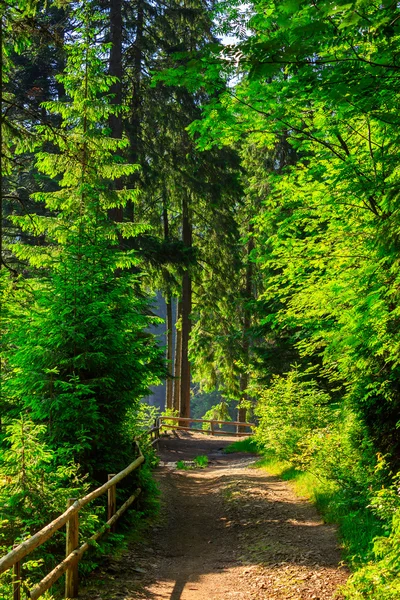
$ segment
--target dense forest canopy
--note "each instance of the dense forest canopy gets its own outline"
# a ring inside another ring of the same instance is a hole
[[[360,519],[373,514],[375,527],[364,549],[352,553],[355,567],[367,563],[351,581],[348,598],[396,598],[398,593],[400,514],[396,475],[400,465],[400,376],[399,81],[400,8],[396,2],[361,0],[267,0],[249,3],[193,0],[159,2],[108,0],[12,0],[0,3],[1,83],[1,290],[2,374],[0,456],[0,542],[5,549],[14,537],[46,521],[58,485],[85,487],[85,478],[101,482],[107,472],[123,468],[132,453],[130,439],[140,426],[148,387],[166,379],[165,412],[170,415],[257,419],[257,442],[297,468],[312,471],[340,496],[342,510]],[[166,306],[165,349],[149,330],[161,320],[153,313],[154,294],[163,296]],[[35,519],[31,519],[41,501],[33,480],[43,471],[47,498]],[[24,479],[17,474],[25,453],[31,474]],[[377,578],[374,565],[379,559],[385,574]],[[6,524],[15,513],[17,518],[11,532]],[[34,445],[42,449],[36,462],[32,454]],[[373,533],[385,535],[371,544]]]

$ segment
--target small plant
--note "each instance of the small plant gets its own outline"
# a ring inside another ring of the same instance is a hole
[[[194,458],[194,461],[195,467],[201,468],[205,468],[208,466],[209,462],[209,460],[207,456],[205,455],[199,455]]]
[[[188,470],[190,468],[188,464],[184,461],[182,460],[178,460],[176,464],[176,468],[180,470]]]
[[[233,453],[239,452],[248,453],[252,453],[257,454],[262,453],[262,448],[252,436],[249,436],[231,444],[224,449],[224,453],[228,454]]]
[[[179,416],[179,411],[175,409],[166,408],[161,414],[162,417],[177,417]],[[162,431],[166,431],[170,428],[175,426],[178,424],[177,421],[173,420],[167,420],[164,418],[162,424]]]

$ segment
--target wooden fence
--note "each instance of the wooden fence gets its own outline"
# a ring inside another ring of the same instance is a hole
[[[137,489],[117,511],[116,506],[116,485],[128,475],[140,467],[145,459],[137,441],[149,434],[151,444],[158,442],[160,428],[157,421],[154,427],[140,435],[135,442],[138,450],[139,457],[118,474],[109,475],[106,483],[80,499],[69,499],[66,511],[31,537],[15,547],[6,555],[0,559],[0,575],[9,569],[13,569],[13,600],[20,600],[22,587],[21,568],[22,560],[47,541],[62,527],[66,524],[66,558],[60,563],[37,584],[31,589],[26,591],[27,596],[33,600],[37,600],[47,590],[65,573],[65,598],[75,598],[78,594],[78,564],[84,553],[106,532],[114,529],[115,524],[119,518],[132,504],[141,493],[141,488]],[[107,521],[102,528],[79,547],[78,537],[79,533],[79,512],[85,505],[107,492],[108,496],[107,507]]]
[[[116,485],[128,475],[140,467],[145,460],[138,442],[145,436],[150,436],[150,443],[154,444],[159,441],[160,431],[173,429],[191,431],[197,431],[214,435],[247,436],[252,433],[240,431],[239,428],[253,428],[255,424],[229,421],[195,419],[178,417],[162,416],[155,421],[154,427],[138,436],[135,441],[139,454],[138,458],[118,474],[110,474],[106,483],[80,499],[72,498],[68,500],[67,510],[62,514],[28,539],[16,546],[6,555],[0,559],[0,575],[9,569],[13,569],[13,600],[21,600],[21,591],[22,585],[21,568],[22,560],[47,541],[62,527],[66,524],[66,558],[60,563],[37,584],[31,589],[26,591],[28,597],[32,600],[36,600],[58,580],[65,573],[65,598],[76,598],[78,594],[78,564],[85,552],[107,531],[113,531],[115,524],[119,518],[133,503],[142,492],[139,487],[117,511],[116,506]],[[79,512],[85,505],[108,492],[107,507],[107,521],[100,530],[79,546]],[[197,430],[190,427],[190,423],[205,423],[210,424],[210,430]],[[236,432],[228,432],[218,429],[217,425],[233,425],[238,428]]]
[[[160,428],[168,430],[173,429],[191,431],[196,431],[206,433],[211,433],[211,435],[247,436],[251,435],[252,431],[245,432],[240,430],[246,428],[250,429],[256,426],[252,423],[233,421],[211,420],[166,416],[161,416],[158,420]],[[202,423],[210,424],[210,428],[206,430],[200,429],[195,429],[190,427],[190,423]],[[236,432],[230,432],[222,431],[217,425],[232,425],[236,427]],[[187,426],[181,424],[186,422]],[[171,425],[171,422],[177,425]]]

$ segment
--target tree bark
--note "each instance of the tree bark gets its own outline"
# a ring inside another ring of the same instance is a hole
[[[192,284],[189,270],[186,270],[182,279],[182,354],[181,377],[181,389],[180,416],[186,418],[190,417],[190,387],[191,381],[190,364],[188,354],[188,349],[190,336],[191,326],[190,316],[192,307]],[[192,229],[189,212],[188,198],[184,194],[182,202],[182,237],[185,248],[190,248],[192,245]]]
[[[248,383],[248,377],[247,373],[242,373],[240,377],[240,386],[241,400],[247,400],[247,396],[244,391],[247,389]],[[245,407],[239,407],[237,413],[237,421],[242,422],[246,422],[246,418],[247,410]],[[245,432],[246,427],[238,425],[237,424],[236,429],[237,433]]]
[[[250,258],[251,253],[254,248],[254,239],[252,236],[252,227],[250,230],[250,237],[247,248],[247,258],[244,306],[242,347],[243,353],[244,371],[240,377],[240,385],[241,401],[247,401],[248,399],[246,392],[249,382],[249,376],[248,371],[250,356],[250,346],[249,331],[251,324],[251,312],[248,304],[252,297],[253,281],[253,264]],[[245,407],[238,408],[237,419],[240,422],[246,422],[247,415],[247,411]],[[244,432],[246,428],[241,426],[237,426],[237,432]]]
[[[122,33],[123,29],[122,18],[122,0],[110,0],[110,38],[111,46],[109,64],[109,74],[119,79],[110,87],[110,92],[113,96],[110,104],[117,105],[122,105],[122,78],[123,74],[122,59]],[[109,117],[109,126],[111,130],[111,137],[119,139],[122,139],[123,132],[122,113],[117,114],[111,114]],[[109,215],[112,220],[118,222],[123,222],[123,207],[114,207],[109,210]],[[115,189],[122,189],[122,182],[118,179],[115,183]]]
[[[166,356],[168,368],[168,376],[166,382],[166,396],[165,409],[173,409],[173,377],[172,346],[173,342],[172,335],[172,300],[170,295],[166,300],[166,341],[167,345],[166,352]]]
[[[137,1],[136,32],[132,62],[132,85],[131,110],[129,124],[130,158],[131,163],[136,164],[140,163],[141,140],[142,136],[141,116],[142,94],[141,86],[142,78],[143,48],[144,26],[144,4],[142,0]],[[129,201],[127,207],[127,216],[130,221],[134,221],[135,208],[133,201]],[[132,175],[131,184],[135,187],[138,181],[138,176],[136,173]]]
[[[165,275],[166,295],[166,356],[168,372],[168,376],[166,382],[166,392],[165,409],[172,409],[173,407],[173,339],[172,329],[173,327],[172,304],[172,298],[169,283],[167,279],[167,274]],[[169,229],[168,212],[166,191],[164,188],[163,193],[163,219],[164,239],[166,242],[169,238]]]
[[[173,409],[179,413],[180,413],[180,403],[181,381],[181,370],[182,348],[182,332],[180,328],[176,330],[175,353],[174,375],[173,386]],[[176,321],[178,322],[182,315],[182,304],[179,299],[177,302],[177,310]]]

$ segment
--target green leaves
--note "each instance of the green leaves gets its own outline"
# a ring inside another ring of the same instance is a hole
[[[47,102],[44,107],[60,117],[60,127],[43,125],[36,128],[42,145],[36,144],[36,166],[39,171],[52,179],[52,191],[41,191],[33,195],[33,200],[46,205],[48,215],[31,214],[13,218],[13,222],[23,231],[36,236],[37,244],[13,243],[9,247],[19,258],[29,264],[34,275],[28,310],[17,316],[16,310],[10,309],[10,328],[7,334],[9,371],[3,388],[16,407],[29,413],[34,421],[48,425],[46,437],[50,447],[61,455],[77,459],[85,470],[117,471],[130,459],[130,452],[124,425],[127,412],[133,409],[162,372],[161,354],[154,340],[145,330],[153,320],[148,316],[146,295],[140,291],[139,260],[137,251],[122,248],[121,239],[130,239],[147,231],[147,225],[125,221],[117,224],[110,218],[109,209],[120,208],[137,199],[137,192],[114,184],[137,171],[138,167],[127,162],[118,155],[118,151],[126,147],[128,141],[108,137],[108,116],[123,109],[110,105],[107,91],[115,79],[107,76],[103,58],[104,47],[97,41],[98,31],[91,26],[93,15],[88,13],[87,2],[75,5],[76,37],[70,42],[65,76],[60,78],[70,99],[66,102]]]

